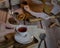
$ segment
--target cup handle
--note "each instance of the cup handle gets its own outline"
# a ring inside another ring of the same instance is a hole
[[[16,29],[15,30],[16,34],[19,34]]]
[[[15,31],[17,32],[16,28]]]

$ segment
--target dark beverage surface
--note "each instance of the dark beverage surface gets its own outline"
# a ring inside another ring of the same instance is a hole
[[[17,30],[20,32],[26,32],[27,30],[27,28],[25,27],[21,27]]]

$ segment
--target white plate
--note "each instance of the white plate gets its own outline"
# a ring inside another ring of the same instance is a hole
[[[33,41],[33,35],[32,37],[29,33],[26,37],[21,37],[20,35],[16,34],[15,36],[15,40],[19,43],[23,44],[27,44]]]

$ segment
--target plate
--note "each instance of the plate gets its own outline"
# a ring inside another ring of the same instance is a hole
[[[17,34],[15,35],[15,39],[18,43],[25,44],[31,43],[33,40],[33,35],[32,37],[29,33],[26,37],[21,36]]]

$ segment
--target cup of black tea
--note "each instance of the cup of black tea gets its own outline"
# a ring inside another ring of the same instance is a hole
[[[29,29],[28,26],[24,25],[18,25],[16,28],[15,40],[19,43],[23,44],[27,44],[32,42],[33,40],[33,36],[29,33]]]
[[[19,25],[16,27],[16,31],[19,35],[23,36],[27,35],[27,26],[25,25]]]

